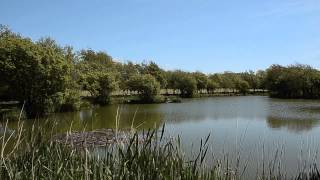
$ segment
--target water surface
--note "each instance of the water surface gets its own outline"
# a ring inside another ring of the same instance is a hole
[[[180,136],[182,140],[182,144],[187,156],[192,157],[192,152],[196,151],[201,138],[204,138],[210,134],[210,139],[209,143],[210,149],[209,159],[222,159],[227,157],[231,162],[228,162],[235,166],[237,157],[240,157],[241,167],[248,166],[245,174],[251,177],[258,171],[262,171],[262,166],[273,166],[278,167],[287,172],[289,176],[295,173],[305,164],[310,164],[314,162],[320,163],[319,159],[316,155],[319,149],[320,142],[318,139],[320,135],[320,101],[310,100],[290,100],[272,99],[268,97],[260,96],[246,96],[242,97],[219,97],[192,99],[185,99],[182,103],[172,104],[119,105],[113,105],[84,110],[77,112],[55,114],[48,118],[56,120],[56,125],[61,133],[70,129],[70,125],[73,130],[89,130],[105,128],[116,128],[115,120],[117,115],[119,120],[119,128],[129,128],[133,126],[138,129],[161,128],[164,123],[166,124],[166,135],[170,137],[175,137]],[[33,121],[26,121],[27,128],[31,128]],[[16,122],[11,122],[9,126],[14,129]],[[212,164],[210,160],[207,164]]]

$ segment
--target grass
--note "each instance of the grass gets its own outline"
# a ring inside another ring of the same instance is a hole
[[[41,129],[33,128],[32,132],[28,133],[25,137],[15,138],[12,134],[7,137],[2,137],[2,150],[0,166],[0,179],[165,179],[175,177],[185,179],[192,179],[202,176],[200,168],[207,150],[206,141],[202,144],[199,154],[195,161],[185,162],[178,144],[174,144],[172,140],[164,142],[163,135],[163,130],[161,134],[154,130],[146,131],[143,136],[143,141],[140,140],[137,133],[133,134],[128,144],[124,144],[120,142],[111,147],[106,148],[102,157],[92,154],[89,149],[76,150],[54,142],[49,140]],[[15,144],[13,149],[8,154],[3,154],[5,148],[10,138],[14,138]]]
[[[173,139],[164,138],[165,130],[164,126],[161,131],[151,130],[138,133],[134,132],[130,135],[128,143],[119,142],[102,149],[99,154],[92,153],[90,149],[76,149],[71,147],[67,147],[62,144],[55,143],[52,139],[53,131],[50,133],[44,131],[45,128],[33,127],[31,131],[27,132],[23,131],[23,121],[20,121],[16,132],[12,133],[4,133],[0,138],[1,147],[0,168],[0,179],[88,179],[229,179],[243,179],[242,173],[228,165],[222,165],[220,160],[213,165],[208,167],[205,163],[208,151],[208,142],[209,136],[201,141],[197,151],[193,159],[188,159],[182,150],[179,137]],[[316,164],[308,169],[305,169],[297,174],[293,179],[320,179],[320,174]],[[274,167],[269,170],[257,175],[257,179],[286,179],[285,173],[280,171],[276,173],[272,172]],[[271,163],[270,167],[276,165]]]

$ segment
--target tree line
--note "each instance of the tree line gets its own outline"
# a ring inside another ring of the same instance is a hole
[[[270,96],[274,97],[285,98],[306,98],[315,99],[320,98],[320,71],[308,65],[297,64],[295,65],[291,65],[286,67],[278,65],[273,65],[267,69],[265,83],[266,81],[266,88],[270,90]]]
[[[5,26],[0,26],[0,95],[2,100],[17,100],[24,106],[28,117],[41,116],[52,112],[76,110],[80,106],[80,91],[89,91],[95,102],[102,105],[109,104],[112,92],[119,90],[127,90],[136,91],[141,101],[149,103],[161,101],[160,89],[171,89],[180,91],[180,97],[193,97],[202,92],[212,94],[217,89],[221,88],[234,90],[242,94],[247,94],[249,89],[269,89],[272,96],[290,98],[319,98],[320,79],[319,71],[306,65],[294,65],[286,67],[278,65],[273,65],[265,71],[261,70],[256,72],[250,71],[239,73],[230,72],[207,74],[200,72],[188,72],[180,70],[169,71],[161,68],[153,61],[139,64],[131,62],[122,63],[114,60],[111,56],[104,52],[87,49],[76,51],[70,46],[62,47],[50,38],[41,38],[37,42],[13,32]]]

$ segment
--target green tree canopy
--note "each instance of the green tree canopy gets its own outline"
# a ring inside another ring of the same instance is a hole
[[[207,89],[208,93],[210,93],[210,94],[214,92],[215,89],[219,88],[219,84],[213,80],[211,79],[208,80]]]
[[[128,83],[127,81],[127,86],[130,90],[137,91],[138,91],[142,101],[147,102],[152,102],[156,99],[154,98],[159,95],[160,91],[160,84],[153,76],[149,74],[146,74],[142,75],[138,74],[129,78]]]
[[[13,33],[10,33],[6,30],[1,30],[0,41],[0,76],[3,82],[9,86],[13,98],[21,102],[25,102],[27,115],[30,117],[40,116],[52,112],[59,110],[64,103],[66,103],[67,96],[72,94],[67,91],[72,88],[71,77],[72,67],[65,59],[63,52],[57,51],[53,46],[59,46],[52,42],[50,46],[47,46],[42,43],[33,43],[30,39],[22,37]]]
[[[248,82],[240,78],[237,78],[234,83],[235,83],[235,89],[240,90],[238,91],[242,94],[244,94],[248,93],[249,89],[250,86]]]
[[[240,75],[241,79],[247,82],[249,86],[249,88],[253,89],[257,89],[259,88],[259,84],[260,84],[258,76],[252,71],[247,72],[249,71],[242,73]]]
[[[320,80],[320,72],[317,70],[307,65],[295,64],[297,65],[292,65],[286,67],[278,65],[273,65],[267,69],[266,82],[267,87],[271,92],[271,96],[279,97],[284,98],[320,98],[320,88],[319,84]]]
[[[88,90],[95,99],[95,102],[104,105],[109,103],[112,92],[118,88],[118,84],[119,74],[116,68],[116,64],[108,54],[103,52],[97,52],[90,50],[82,50],[80,53],[80,61],[76,64],[79,76],[79,83],[83,90]]]
[[[192,97],[195,95],[197,88],[197,82],[193,76],[192,75],[192,74],[181,71],[174,71],[169,73],[168,74],[168,80],[170,87],[171,88],[180,90],[181,94],[181,96],[186,97]]]
[[[193,73],[192,74],[196,81],[197,85],[197,89],[199,90],[206,89],[208,85],[208,76],[207,78],[206,74],[202,73],[198,71]]]
[[[155,62],[152,61],[146,64],[142,64],[143,70],[143,74],[149,74],[156,78],[156,80],[161,84],[159,85],[163,88],[166,88],[167,84],[167,79],[166,81],[164,70],[159,67]]]

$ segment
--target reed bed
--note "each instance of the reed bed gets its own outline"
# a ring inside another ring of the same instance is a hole
[[[175,138],[164,138],[164,125],[161,131],[151,130],[140,132],[132,132],[125,143],[122,141],[117,142],[112,145],[104,147],[101,153],[97,154],[91,149],[85,147],[81,149],[63,145],[52,140],[52,136],[45,132],[43,128],[35,127],[30,131],[26,132],[23,129],[23,122],[19,122],[17,130],[9,133],[5,132],[0,138],[1,144],[0,179],[82,179],[184,179],[245,179],[242,174],[238,169],[223,165],[218,159],[214,165],[209,166],[205,163],[208,151],[208,144],[209,136],[201,141],[197,151],[192,159],[187,158],[182,150],[179,137]],[[297,173],[292,179],[319,179],[320,175],[316,163],[315,165],[302,171]],[[256,179],[290,179],[285,176],[285,172],[271,172],[272,168],[270,170],[256,175]],[[143,141],[140,140],[142,134]],[[6,132],[7,126],[4,127]]]

